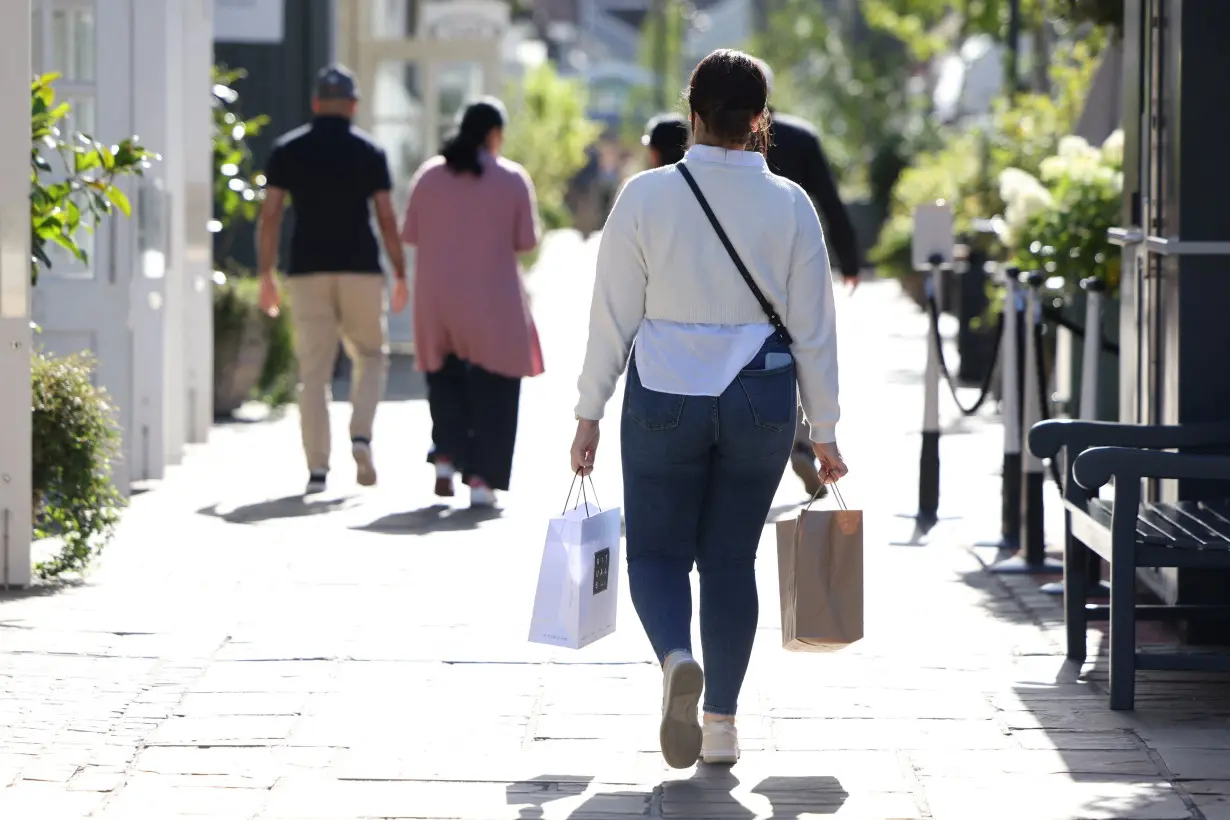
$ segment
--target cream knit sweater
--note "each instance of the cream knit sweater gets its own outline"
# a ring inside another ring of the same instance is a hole
[[[575,412],[580,418],[600,419],[626,365],[633,341],[643,319],[706,324],[764,324],[765,314],[737,270],[681,174],[670,166],[636,175],[623,187],[603,230],[598,257],[587,350],[579,383],[580,399]],[[838,377],[833,288],[822,228],[811,200],[799,186],[768,171],[763,162],[747,164],[745,152],[732,152],[743,164],[687,158],[686,163],[747,268],[790,332],[802,404],[815,442],[833,442],[839,414]]]

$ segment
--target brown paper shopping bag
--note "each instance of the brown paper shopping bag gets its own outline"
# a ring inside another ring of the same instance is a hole
[[[863,515],[861,511],[846,509],[834,485],[830,485],[842,509],[835,511],[811,510],[811,502],[793,519],[776,523],[783,647],[791,651],[825,652],[842,648],[864,637]]]

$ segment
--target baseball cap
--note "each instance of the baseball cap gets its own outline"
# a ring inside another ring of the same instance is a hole
[[[318,74],[316,86],[316,98],[322,100],[359,100],[357,81],[353,73],[340,64],[335,64],[322,69]]]

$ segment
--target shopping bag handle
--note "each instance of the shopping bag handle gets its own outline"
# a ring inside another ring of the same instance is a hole
[[[573,510],[578,509],[584,502],[587,515],[589,514],[589,503],[585,488],[585,479],[588,478],[590,483],[590,487],[595,497],[594,504],[601,513],[602,508],[598,499],[596,488],[593,483],[592,475],[582,476],[578,469],[574,476],[567,495],[563,511],[565,514],[568,510],[568,504],[571,500],[573,495],[573,491],[577,486],[577,481],[580,477],[580,489]]]
[[[837,485],[838,484],[835,480],[832,484],[823,484],[811,497],[807,504],[804,508],[804,512],[810,509],[813,504],[818,500],[825,487],[829,487],[832,491],[840,510],[847,511],[848,507],[845,502]]]
[[[848,511],[848,508],[837,486],[837,482],[835,480],[832,484],[824,485],[813,494],[805,507],[796,519],[795,528],[794,544],[797,552],[800,545],[803,528],[803,516],[812,506],[819,497],[825,485],[830,487],[841,511]]]

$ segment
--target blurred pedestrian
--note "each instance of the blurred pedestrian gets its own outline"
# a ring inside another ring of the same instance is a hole
[[[457,471],[469,487],[471,506],[490,507],[496,503],[495,492],[509,488],[517,425],[521,379],[543,373],[541,348],[522,281],[517,255],[535,249],[541,233],[533,183],[523,167],[500,156],[506,115],[502,102],[486,97],[465,108],[456,134],[446,143],[441,156],[428,160],[415,174],[402,233],[405,243],[416,247],[414,321],[417,368],[426,372],[433,429],[429,460],[436,468],[435,494],[452,497]]]
[[[600,246],[571,459],[572,470],[586,475],[593,469],[601,419],[621,373],[627,368],[621,435],[628,575],[633,603],[664,671],[661,749],[668,764],[682,769],[696,762],[733,763],[740,754],[733,720],[757,629],[758,605],[755,559],[764,524],[793,443],[797,381],[826,483],[848,472],[834,440],[839,411],[833,286],[823,232],[813,205],[801,187],[768,171],[763,154],[750,148],[763,144],[768,86],[759,65],[742,52],[720,50],[703,59],[693,73],[688,94],[693,142],[682,163],[637,174],[623,189],[604,230]],[[700,628],[705,671],[692,656],[690,571],[695,563],[700,575]],[[697,710],[703,689],[705,722],[699,726]]]
[[[377,483],[371,444],[375,410],[383,395],[387,366],[386,284],[377,241],[371,227],[371,203],[394,275],[392,310],[400,312],[408,301],[404,254],[390,197],[391,181],[386,154],[371,137],[351,124],[360,97],[353,74],[336,64],[320,71],[313,103],[314,120],[278,139],[268,160],[266,197],[261,210],[258,249],[262,309],[276,316],[281,299],[275,278],[282,219],[288,196],[295,215],[287,270],[301,389],[299,401],[303,445],[309,470],[308,495],[324,491],[330,466],[331,437],[328,405],[339,339],[352,363],[350,433],[358,483],[366,487]]]
[[[690,138],[687,122],[682,116],[675,114],[662,114],[651,119],[647,125],[646,132],[641,141],[648,151],[651,167],[655,168],[676,163],[683,159]]]
[[[821,144],[816,127],[806,120],[780,113],[770,104],[771,119],[767,160],[770,170],[800,185],[812,199],[827,223],[828,238],[832,245],[842,278],[852,290],[857,287],[861,267],[856,235],[847,209],[840,196],[836,180]],[[802,481],[809,495],[824,495],[826,490],[820,482],[806,426],[801,423],[803,417],[800,413],[800,423],[796,431],[796,441],[791,460],[792,467]],[[774,81],[773,72],[767,64],[758,60],[767,80],[771,99]]]

